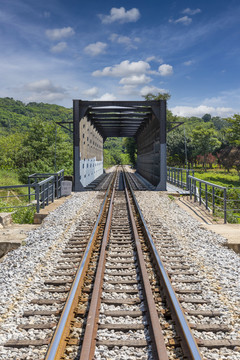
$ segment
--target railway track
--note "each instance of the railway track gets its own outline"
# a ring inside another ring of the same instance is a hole
[[[212,311],[201,311],[191,308],[203,304],[208,304],[210,300],[202,299],[199,287],[200,282],[191,266],[184,262],[184,256],[166,231],[162,229],[163,245],[157,250],[130,186],[126,186],[126,178],[136,188],[140,190],[142,186],[133,175],[124,176],[120,170],[109,186],[93,230],[93,224],[87,224],[79,227],[69,241],[57,268],[52,274],[52,278],[45,281],[46,288],[41,293],[46,295],[32,301],[37,310],[23,314],[32,320],[19,326],[29,333],[29,339],[24,341],[12,340],[4,345],[8,347],[34,347],[42,355],[38,359],[118,359],[122,358],[131,359],[203,359],[199,347],[240,346],[239,342],[196,340],[191,329],[201,332],[226,332],[230,329],[223,324],[219,326],[194,325],[187,322],[187,317],[222,316]],[[159,237],[159,226],[153,227],[150,232]],[[31,336],[34,331],[41,331],[41,340],[37,335],[32,341]],[[165,263],[169,271],[165,270]],[[49,350],[45,354],[47,345]],[[185,285],[190,284],[192,289]]]

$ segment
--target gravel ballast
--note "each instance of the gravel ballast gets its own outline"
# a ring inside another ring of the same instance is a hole
[[[46,218],[41,226],[35,230],[31,231],[25,241],[25,245],[7,254],[0,264],[0,279],[1,285],[0,290],[0,360],[24,358],[26,350],[5,348],[1,345],[8,340],[26,338],[26,331],[17,330],[17,325],[22,321],[22,312],[34,307],[29,305],[31,300],[40,296],[44,280],[54,269],[68,240],[79,223],[85,219],[96,219],[103,198],[102,193],[92,191],[75,194]],[[235,340],[240,338],[240,298],[239,269],[240,265],[239,256],[233,251],[224,246],[226,239],[221,236],[203,228],[199,222],[194,219],[177,205],[175,201],[170,200],[167,195],[155,192],[137,192],[136,196],[150,231],[158,222],[175,240],[177,245],[181,246],[181,253],[188,258],[191,264],[191,269],[197,269],[198,275],[202,280],[202,286],[205,294],[218,310],[224,311],[224,324],[227,323],[231,328],[231,332],[224,334],[208,334],[211,339],[214,335],[220,339],[225,338]],[[240,360],[240,349],[203,349],[202,350],[206,359],[211,360]],[[117,359],[133,359],[130,349],[112,349],[107,356]],[[26,358],[33,359],[42,359],[46,351],[44,347],[41,351],[33,349],[31,354]],[[207,318],[199,319],[195,321],[214,323],[219,319]],[[102,346],[97,349],[99,358],[104,354],[106,348]],[[156,235],[153,240],[161,253],[161,248]],[[195,330],[195,337],[207,336]],[[208,309],[209,305],[202,305],[202,308]],[[194,322],[194,317],[191,317],[191,322]],[[104,323],[110,320],[104,318]],[[138,353],[140,359],[142,354]]]
[[[229,333],[206,334],[195,331],[196,338],[208,338],[238,340],[240,339],[240,276],[239,272],[240,266],[240,256],[223,245],[228,241],[223,237],[202,227],[200,222],[192,217],[178,206],[176,202],[172,200],[165,194],[153,192],[137,192],[136,197],[155,243],[161,255],[161,240],[156,231],[156,225],[160,224],[160,227],[166,231],[174,240],[174,246],[178,246],[180,253],[186,257],[191,265],[191,269],[197,270],[198,276],[202,281],[201,286],[205,295],[210,301],[215,310],[219,310],[224,312],[224,324],[227,323],[231,329]],[[206,359],[236,360],[240,360],[240,348],[231,349],[223,348],[210,350],[202,347],[203,353]],[[209,323],[221,323],[222,318],[217,319],[207,318],[199,319],[199,316],[195,321]],[[194,317],[189,317],[190,322],[194,322]],[[187,284],[181,284],[181,286],[187,286]],[[205,305],[206,310],[209,305]]]
[[[17,330],[17,326],[22,320],[22,315],[24,311],[38,309],[38,306],[33,306],[29,304],[32,299],[42,296],[41,290],[44,286],[44,280],[53,270],[60,258],[65,245],[79,224],[86,220],[94,223],[97,217],[103,198],[103,193],[99,192],[83,192],[74,194],[54,211],[47,216],[42,224],[36,229],[31,231],[25,241],[25,245],[7,254],[0,264],[0,318],[0,359],[20,359],[27,355],[24,349],[10,349],[2,346],[5,342],[15,339],[24,339],[30,335],[25,331]],[[28,359],[41,359],[46,351],[44,347],[41,351],[34,350]]]

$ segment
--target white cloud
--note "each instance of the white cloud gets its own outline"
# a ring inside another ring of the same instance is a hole
[[[54,85],[52,83],[49,79],[43,79],[41,80],[25,84],[24,87],[26,90],[31,91],[37,92],[50,91],[59,91],[61,88]],[[63,92],[63,89],[62,90]]]
[[[182,11],[183,14],[194,15],[200,13],[201,13],[201,9],[197,8],[198,9],[193,9],[187,8]]]
[[[159,66],[158,70],[161,76],[169,76],[173,74],[173,67],[171,65],[167,64],[163,64]]]
[[[55,53],[59,53],[63,51],[67,48],[67,43],[65,42],[60,42],[51,48],[51,52]]]
[[[100,20],[101,18],[102,23],[107,24],[109,24],[117,21],[118,22],[122,23],[131,22],[136,22],[140,17],[140,13],[138,9],[136,8],[132,8],[131,10],[127,10],[127,12],[124,7],[116,8],[113,7],[110,11],[110,15],[105,15],[99,14]]]
[[[187,26],[187,25],[191,24],[192,20],[190,17],[186,16],[185,16],[183,17],[182,17],[174,21],[173,22],[177,24],[178,23],[182,24]]]
[[[122,78],[119,83],[125,85],[135,85],[135,86],[144,84],[148,83],[153,80],[152,79],[144,74],[140,74],[142,75],[130,75],[132,76]]]
[[[63,38],[67,38],[72,36],[76,33],[75,32],[72,27],[63,27],[65,28],[57,29],[49,29],[45,31],[47,37],[52,40],[59,40]]]
[[[59,101],[61,101],[69,97],[64,94],[60,93],[49,93],[45,94],[34,94],[26,98],[26,102],[38,102],[51,103],[55,103]]]
[[[164,89],[163,89],[153,86],[147,86],[143,87],[140,91],[140,95],[143,96],[144,96],[150,93],[156,94],[161,93],[165,93],[169,91]]]
[[[102,42],[98,42],[90,44],[84,48],[84,52],[88,54],[88,55],[95,56],[100,55],[98,54],[104,53],[107,46],[107,44]]]
[[[186,61],[183,63],[185,66],[189,66],[193,64],[195,62],[192,60],[188,60],[190,61]]]
[[[135,97],[139,96],[139,91],[136,86],[137,85],[126,85],[122,86],[119,90],[119,93],[125,95],[134,95]]]
[[[101,97],[94,99],[94,101],[112,101],[116,100],[116,96],[114,94],[108,93],[106,93],[101,96]]]
[[[129,37],[128,36],[124,36],[113,33],[110,37],[110,40],[113,42],[120,44],[122,44],[128,47],[129,48],[137,49],[137,46],[132,43],[134,42],[139,42],[139,40],[138,38],[134,38],[133,40]]]
[[[202,117],[204,114],[209,113],[213,116],[215,116],[226,117],[231,115],[235,112],[232,108],[222,107],[217,107],[202,105],[200,105],[196,107],[184,106],[176,106],[173,108],[171,108],[171,112],[172,111],[174,115],[192,117],[190,116]]]
[[[26,98],[27,101],[46,102],[51,102],[60,101],[64,99],[69,97],[66,90],[60,86],[57,86],[52,83],[49,79],[43,79],[41,80],[25,84],[22,89],[28,92],[31,92],[31,95]]]
[[[84,91],[83,92],[84,95],[92,97],[92,96],[96,96],[98,93],[99,89],[97,87],[93,87]]]
[[[163,63],[163,59],[161,58],[159,58],[155,56],[150,56],[146,58],[146,62],[152,62],[155,61],[153,62]]]
[[[111,67],[106,67],[102,70],[97,70],[92,73],[93,76],[106,76],[119,77],[123,77],[138,74],[143,74],[147,72],[150,68],[150,65],[146,62],[145,61],[131,62],[128,60],[124,60],[126,61],[123,61],[119,64],[114,65]]]

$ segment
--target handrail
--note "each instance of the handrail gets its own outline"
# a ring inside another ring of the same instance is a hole
[[[224,216],[224,222],[226,225],[227,221],[227,187],[223,187],[223,186],[208,182],[198,178],[191,176],[189,176],[189,180],[190,184],[189,188],[190,192],[190,199],[192,199],[192,195],[194,195],[194,201],[195,203],[198,197],[198,199],[200,206],[203,202],[204,204],[206,209],[211,210],[209,207],[209,193],[207,189],[208,186],[212,187],[212,193],[210,193],[210,197],[212,198],[212,210],[213,214],[215,211],[216,203],[215,198],[221,199],[223,203],[223,208],[217,207],[223,210]],[[216,195],[215,192],[215,188],[219,189],[223,191],[223,196]],[[206,189],[202,189],[202,184],[204,184]],[[199,189],[197,189],[197,181],[199,184]],[[203,191],[205,195],[205,199],[202,195]]]
[[[220,185],[209,182],[195,177],[190,175],[189,174],[189,178],[193,179],[194,180],[200,181],[202,183],[218,188],[223,189],[221,190],[227,189],[227,187],[221,186]]]
[[[31,199],[33,195],[36,202],[36,209],[38,214],[41,207],[45,208],[45,204],[48,205],[50,201],[53,202],[55,197],[60,198],[61,196],[61,184],[64,177],[64,169],[52,174],[49,173],[49,177],[47,173],[45,174],[37,174],[39,173],[31,174],[28,178],[28,184],[16,185],[0,186],[0,190],[9,189],[28,188],[28,194],[19,194],[18,197],[28,197],[28,205],[23,205],[15,206],[17,205],[5,206],[1,206],[1,208],[6,209],[18,208],[27,207],[31,204]],[[16,196],[9,195],[7,196],[0,196],[0,199],[7,198],[12,198]],[[40,177],[46,177],[39,182],[37,182]],[[31,183],[31,179],[35,179],[33,183]],[[30,191],[32,187],[34,190]]]
[[[28,178],[41,177],[45,177],[51,175],[60,175],[63,171],[64,173],[64,169],[59,170],[58,172],[50,173],[35,173],[28,176]]]

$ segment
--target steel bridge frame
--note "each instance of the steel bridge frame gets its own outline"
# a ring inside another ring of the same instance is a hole
[[[166,153],[166,100],[138,101],[95,101],[73,100],[73,136],[74,170],[74,184],[73,188],[76,192],[85,190],[79,177],[81,173],[80,166],[80,121],[85,117],[95,130],[102,138],[104,143],[107,137],[134,137],[138,145],[138,151],[142,150],[145,160],[139,160],[137,166],[137,171],[155,185],[157,191],[166,191],[167,174]],[[147,139],[151,150],[144,150],[143,141],[139,142],[139,139]],[[144,161],[149,160],[148,172],[144,172]]]

